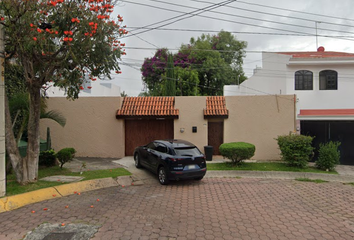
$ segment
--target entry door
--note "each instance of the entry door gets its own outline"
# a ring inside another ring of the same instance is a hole
[[[223,142],[223,131],[224,125],[223,121],[221,122],[208,122],[208,144],[209,146],[213,146],[213,155],[220,155],[219,148],[219,147]]]

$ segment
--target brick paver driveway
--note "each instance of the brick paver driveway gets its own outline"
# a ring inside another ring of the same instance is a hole
[[[242,179],[230,178],[208,178],[199,182],[191,181],[179,182],[166,186],[161,186],[157,183],[148,185],[113,188],[108,188],[51,200],[27,206],[13,211],[0,214],[1,227],[0,232],[0,239],[18,239],[37,226],[44,222],[55,223],[85,223],[101,226],[93,239],[273,239],[354,239],[354,186],[337,183],[316,183],[285,180]],[[49,208],[45,212],[42,208]],[[37,212],[31,214],[32,209]]]

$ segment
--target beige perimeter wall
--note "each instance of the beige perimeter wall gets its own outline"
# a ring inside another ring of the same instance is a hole
[[[117,109],[121,107],[122,97],[81,97],[74,101],[70,101],[62,97],[53,97],[48,99],[48,110],[58,110],[66,117],[67,122],[64,128],[51,120],[41,120],[40,130],[42,139],[46,139],[46,130],[49,126],[51,131],[52,147],[57,151],[66,147],[73,147],[77,151],[76,156],[81,157],[95,157],[118,158],[124,157],[124,120],[118,120],[115,118]]]
[[[65,98],[52,98],[48,99],[49,110],[60,110],[68,120],[64,128],[50,120],[41,120],[41,137],[45,140],[47,126],[51,128],[52,146],[57,151],[65,147],[74,147],[77,151],[76,156],[119,158],[124,157],[125,153],[124,120],[117,120],[115,116],[122,103],[122,97],[81,97],[74,101],[70,101]],[[280,152],[275,139],[279,135],[287,134],[294,130],[294,95],[273,96],[226,96],[226,106],[229,111],[229,118],[224,120],[224,142],[235,142],[242,141],[251,143],[256,146],[255,160],[275,160],[280,159]],[[179,109],[179,119],[174,120],[174,138],[187,140],[197,145],[203,152],[208,140],[208,120],[204,119],[203,110],[206,106],[206,97],[175,97],[175,108]],[[192,126],[197,126],[197,133],[192,132]],[[183,134],[180,129],[184,129]]]
[[[204,120],[203,109],[206,108],[206,97],[195,97],[191,96],[187,97],[175,97],[175,108],[179,110],[179,119],[174,120],[174,139],[181,139],[189,141],[196,145],[204,153],[204,148],[207,144],[208,136],[208,127],[207,122],[208,121]],[[192,127],[197,126],[197,132],[195,133],[192,132]],[[182,134],[181,129],[185,129]]]
[[[240,142],[238,141],[253,143],[256,147],[256,151],[253,159],[258,160],[276,160],[280,159],[280,152],[275,138],[280,135],[287,134],[291,131],[294,131],[294,120],[295,116],[294,109],[294,95],[280,95],[278,96],[272,95],[266,96],[232,96],[226,97],[226,106],[229,111],[229,118],[224,121],[224,142]]]

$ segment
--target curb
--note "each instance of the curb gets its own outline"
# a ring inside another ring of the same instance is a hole
[[[110,187],[119,186],[118,182],[112,178],[103,178],[101,179],[97,179],[78,182],[41,189],[26,193],[0,198],[0,213],[13,210],[24,206],[29,204],[36,203],[42,201],[61,197],[66,196],[77,193],[100,189]]]
[[[306,172],[294,172],[272,171],[245,171],[223,170],[211,170],[206,172],[206,177],[238,177],[253,178],[276,179],[283,179],[294,180],[298,178],[306,178],[314,180],[319,179],[328,181],[332,182],[336,182],[349,183],[354,182],[354,176],[343,175],[331,174],[316,173]]]

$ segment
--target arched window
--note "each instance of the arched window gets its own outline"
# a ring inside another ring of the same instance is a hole
[[[332,70],[324,70],[319,73],[320,89],[321,90],[337,90],[338,88],[338,74],[336,71]]]
[[[305,70],[300,70],[295,72],[295,90],[313,90],[313,74],[311,71]]]

